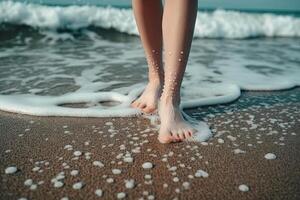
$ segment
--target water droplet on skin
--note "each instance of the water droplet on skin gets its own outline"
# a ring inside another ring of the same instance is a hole
[[[183,51],[181,51],[180,54],[183,54]]]
[[[183,59],[178,59],[179,62],[183,61],[181,60]]]

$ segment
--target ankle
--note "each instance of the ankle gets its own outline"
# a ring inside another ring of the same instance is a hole
[[[165,106],[170,105],[174,107],[179,107],[180,103],[180,97],[176,97],[176,96],[162,94],[161,98],[160,96],[160,102],[162,106]]]
[[[150,85],[159,86],[157,87],[162,87],[163,83],[160,78],[156,77],[149,77],[148,82]]]

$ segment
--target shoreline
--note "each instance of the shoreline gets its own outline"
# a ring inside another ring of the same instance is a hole
[[[23,197],[30,199],[60,199],[64,197],[71,199],[100,199],[93,193],[97,189],[103,189],[102,199],[117,199],[117,193],[122,192],[126,194],[126,199],[152,199],[211,199],[298,199],[300,195],[300,172],[299,167],[300,137],[300,89],[298,88],[275,92],[265,92],[243,91],[241,97],[232,103],[187,109],[186,113],[197,119],[207,122],[211,127],[214,137],[208,141],[201,143],[187,142],[165,145],[159,143],[156,138],[157,134],[155,130],[149,126],[149,121],[141,117],[86,118],[62,117],[41,117],[9,113],[0,111],[0,132],[2,139],[0,143],[1,165],[0,199],[17,199]],[[60,188],[55,188],[51,180],[61,172],[65,173],[62,181],[64,185]],[[12,165],[17,165],[18,171],[14,174],[4,174],[5,169]],[[32,179],[37,188],[33,190],[23,184],[26,179]],[[124,180],[134,179],[135,185],[132,189],[125,188]],[[75,190],[71,186],[81,180],[84,184],[83,189]],[[155,167],[147,170],[142,168],[143,162],[151,162]],[[268,153],[273,153],[278,157],[274,160],[267,160],[264,156]],[[208,177],[197,177],[197,170],[202,170],[208,173]],[[238,187],[243,184],[249,187],[249,192],[241,192]],[[123,162],[128,152],[133,159],[131,163]],[[93,161],[101,161],[105,166],[100,168],[93,165]],[[71,170],[79,170],[79,174],[75,176],[70,175]],[[122,174],[114,174],[111,169],[120,169]],[[74,156],[75,151],[83,152],[81,156]],[[107,183],[109,178],[113,178],[113,183]],[[72,149],[65,147],[71,145]]]

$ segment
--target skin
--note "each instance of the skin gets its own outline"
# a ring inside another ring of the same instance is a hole
[[[159,131],[158,140],[162,143],[166,143],[182,141],[192,136],[196,131],[188,122],[184,120],[179,107],[180,103],[180,90],[187,63],[193,36],[195,22],[197,13],[198,0],[165,0],[165,4],[163,9],[160,0],[132,0],[133,8],[136,21],[147,60],[149,72],[149,81],[144,91],[140,97],[132,103],[132,106],[146,113],[151,113],[157,110],[160,117],[161,125]],[[162,60],[162,45],[164,48],[164,67]]]

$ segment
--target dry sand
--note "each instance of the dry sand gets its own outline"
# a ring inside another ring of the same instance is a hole
[[[187,111],[190,115],[208,122],[216,136],[206,143],[181,143],[165,145],[158,143],[156,130],[151,127],[149,121],[143,117],[121,118],[76,118],[54,117],[36,117],[10,113],[0,112],[0,148],[1,160],[0,165],[1,175],[0,188],[1,192],[0,199],[17,199],[23,197],[29,199],[60,199],[65,196],[70,199],[117,199],[117,193],[122,192],[126,193],[126,199],[265,199],[300,199],[300,153],[300,88],[279,92],[244,92],[241,98],[235,102],[227,105],[210,106]],[[51,181],[59,172],[64,172],[65,177],[60,181],[65,184],[60,188],[55,188]],[[124,181],[128,179],[135,179],[135,187],[131,189],[126,189]],[[12,165],[17,166],[18,170],[15,174],[5,174],[5,169]],[[33,190],[23,184],[26,179],[32,179],[37,188]],[[74,190],[71,185],[81,180],[85,184],[82,189]],[[196,171],[201,169],[209,173],[208,177],[195,177]],[[127,151],[133,159],[133,163],[127,163],[122,160]],[[147,161],[155,164],[152,169],[143,169],[142,164]],[[249,188],[249,192],[240,192],[238,186],[245,183]],[[278,157],[274,160],[267,160],[264,156],[268,153],[273,153]],[[98,197],[93,193],[97,189],[103,189],[102,198]],[[93,166],[93,161],[101,161],[105,167]],[[121,174],[113,174],[111,169],[122,169]],[[71,170],[79,170],[79,174],[75,176],[70,175]],[[72,154],[77,150],[84,154],[78,157]],[[67,145],[72,145],[71,150],[63,149]],[[107,178],[113,178],[114,183],[108,183]],[[110,121],[114,125],[104,124]],[[243,152],[237,154],[233,152]]]

